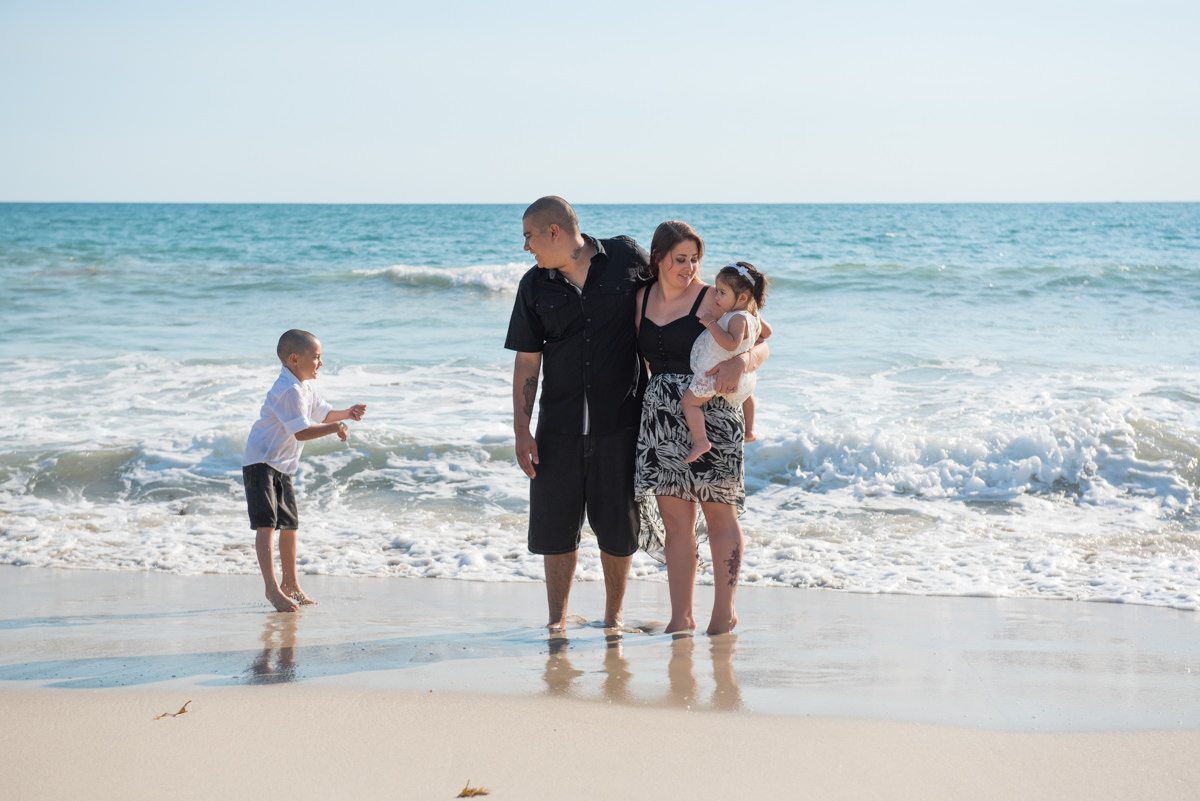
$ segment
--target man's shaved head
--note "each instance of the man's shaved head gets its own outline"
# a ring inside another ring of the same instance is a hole
[[[277,355],[281,362],[286,363],[289,356],[295,354],[303,356],[311,352],[319,343],[318,339],[312,334],[306,331],[297,329],[287,330],[280,338],[277,347]]]
[[[579,228],[577,217],[571,205],[561,197],[553,196],[547,196],[539,199],[529,206],[524,213],[522,219],[534,225],[540,230],[545,230],[552,224],[557,224],[569,237],[578,234]]]

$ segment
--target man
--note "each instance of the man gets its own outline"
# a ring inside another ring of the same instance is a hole
[[[516,351],[513,386],[514,426],[518,464],[530,479],[529,550],[544,557],[550,630],[564,629],[584,514],[597,537],[606,587],[605,627],[621,627],[623,599],[632,556],[638,547],[638,517],[633,494],[635,451],[645,373],[635,348],[635,291],[647,281],[648,254],[629,237],[598,240],[581,232],[573,208],[560,197],[542,197],[523,214],[524,249],[534,255],[537,264],[522,276],[504,347]],[[539,374],[542,380],[537,436],[530,433],[534,401],[538,394]]]

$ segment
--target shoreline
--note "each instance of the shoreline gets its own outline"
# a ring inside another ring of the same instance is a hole
[[[617,634],[584,617],[603,610],[603,584],[576,581],[569,606],[574,623],[562,638],[544,631],[544,584],[425,579],[304,576],[305,589],[322,603],[293,614],[270,611],[257,577],[69,570],[4,566],[0,568],[0,691],[25,688],[97,689],[193,686],[197,689],[296,683],[339,689],[429,691],[522,697],[553,696],[639,706],[724,709],[773,716],[850,718],[1014,731],[1200,731],[1200,615],[1148,606],[1038,600],[855,594],[834,591],[743,587],[737,596],[741,625],[733,635],[674,638],[665,634],[666,585],[631,580],[625,601],[626,630]],[[711,603],[711,586],[697,590],[697,609]]]

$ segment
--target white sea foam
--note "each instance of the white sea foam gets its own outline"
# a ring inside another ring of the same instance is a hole
[[[1179,405],[1132,375],[1108,374],[1105,394],[1080,402],[1073,382],[1008,383],[992,365],[969,361],[919,366],[856,378],[779,368],[761,386],[758,442],[748,446],[745,581],[750,584],[840,588],[857,591],[1067,598],[1151,603],[1191,609],[1200,604],[1200,560],[1196,558],[1194,514],[1200,483],[1194,421],[1181,419]],[[0,563],[253,574],[256,565],[240,489],[240,458],[245,436],[272,367],[214,364],[128,355],[81,364],[65,374],[55,362],[32,360],[8,368],[11,379],[0,399],[27,398],[52,379],[72,390],[47,397],[36,415],[23,420],[26,436],[0,460]],[[541,577],[541,562],[524,548],[528,485],[512,460],[510,370],[450,363],[431,367],[360,365],[322,373],[318,387],[336,406],[366,401],[369,413],[345,445],[327,439],[308,444],[298,478],[302,512],[302,569],[319,573],[527,580]],[[914,404],[914,387],[940,387],[938,374],[959,376],[958,390],[937,389]],[[585,548],[580,575],[590,580],[602,576],[593,548]],[[662,581],[662,568],[639,555],[633,575]],[[0,415],[0,425],[18,426],[11,402]],[[967,379],[981,382],[988,392],[960,392]]]
[[[746,583],[846,590],[1109,600],[1196,608],[1200,597],[1200,358],[1191,335],[1200,289],[1194,207],[694,207],[686,210],[632,207],[590,208],[589,232],[648,232],[667,216],[683,216],[706,235],[716,264],[728,254],[763,266],[773,285],[766,312],[777,333],[758,386],[758,442],[747,447]],[[299,475],[302,568],[322,573],[455,577],[499,581],[540,579],[542,562],[524,548],[528,483],[513,461],[511,354],[502,347],[513,293],[524,271],[519,239],[507,238],[518,209],[470,208],[472,227],[437,208],[29,208],[0,230],[0,336],[7,344],[0,368],[0,562],[51,566],[256,573],[239,467],[245,437],[278,367],[270,351],[282,328],[299,325],[322,337],[327,362],[317,386],[336,408],[366,401],[369,411],[345,445],[326,438],[307,444]],[[597,552],[590,542],[581,553],[580,576],[600,580]],[[638,555],[634,575],[664,581],[662,567]],[[440,267],[448,252],[463,260]]]
[[[354,271],[355,275],[372,276],[386,276],[400,284],[438,288],[462,287],[484,289],[496,292],[515,292],[521,276],[530,269],[530,264],[511,263],[502,265],[477,265],[462,267],[440,267],[397,265],[382,269],[363,269]]]

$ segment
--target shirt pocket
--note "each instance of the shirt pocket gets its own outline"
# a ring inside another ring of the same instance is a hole
[[[579,301],[564,293],[544,293],[536,297],[534,301],[534,309],[543,326],[547,340],[561,339],[571,333],[572,328],[579,316]]]
[[[627,296],[631,294],[635,291],[634,285],[625,281],[616,281],[609,279],[598,282],[593,291],[601,295],[608,297],[616,295],[622,295]]]

